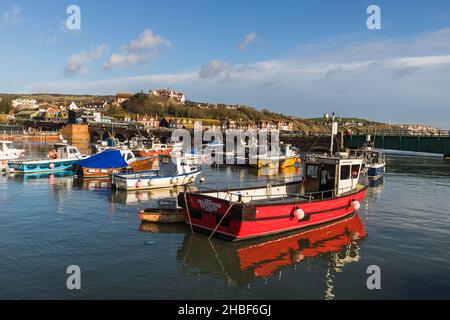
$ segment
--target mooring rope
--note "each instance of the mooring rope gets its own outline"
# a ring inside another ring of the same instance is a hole
[[[194,233],[191,219],[189,207],[187,200],[187,190],[185,187],[184,194],[184,199],[187,212],[189,223],[192,235]]]
[[[231,210],[233,206],[239,203],[240,202],[234,202],[236,203],[231,203],[229,207],[225,213],[222,217],[218,224],[217,224],[215,228],[211,234],[208,238],[210,240],[213,236],[223,221],[227,215]]]

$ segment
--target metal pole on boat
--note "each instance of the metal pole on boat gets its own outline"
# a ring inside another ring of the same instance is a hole
[[[190,212],[187,200],[187,194],[186,196],[187,189],[185,185],[184,187],[184,198],[187,214],[188,218],[191,231],[192,235],[194,233],[191,219]]]

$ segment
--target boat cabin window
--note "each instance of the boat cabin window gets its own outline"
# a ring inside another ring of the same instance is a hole
[[[319,166],[317,165],[308,165],[307,168],[307,177],[310,178],[316,179],[318,178]]]
[[[124,160],[127,161],[131,160],[133,157],[134,156],[130,153],[127,153],[123,155]]]
[[[77,154],[77,149],[73,148],[70,148],[69,151],[71,154]]]
[[[335,184],[336,168],[335,164],[324,164],[308,164],[306,167],[306,176],[304,180],[302,188],[304,193],[314,193],[313,197],[323,198],[327,198],[332,196],[335,188]]]
[[[342,167],[341,165],[340,176],[340,180],[347,180],[351,178],[350,173],[351,175],[351,169],[350,165],[343,165]]]
[[[361,169],[361,165],[352,165],[352,171],[351,169],[352,178],[355,179],[359,177],[360,169]]]

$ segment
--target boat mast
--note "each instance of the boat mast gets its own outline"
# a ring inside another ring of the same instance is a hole
[[[332,116],[332,130],[331,134],[330,151],[330,156],[333,156],[334,138],[335,134],[336,136],[338,132],[338,124],[335,120],[335,113],[333,113]]]

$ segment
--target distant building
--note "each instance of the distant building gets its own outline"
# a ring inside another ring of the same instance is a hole
[[[117,93],[116,96],[114,103],[119,105],[127,101],[132,97],[135,95],[131,93]]]
[[[184,94],[183,93],[179,93],[169,89],[159,89],[157,90],[151,90],[148,94],[167,99],[171,98],[176,102],[184,105],[186,102],[186,98]]]
[[[222,126],[222,121],[218,120],[210,119],[203,119],[183,118],[169,117],[165,117],[161,119],[159,126],[164,128],[177,129],[200,129],[200,125],[204,130],[209,129],[220,130]]]
[[[269,129],[267,130],[277,129],[277,126],[275,122],[266,120],[262,120],[258,122],[258,128],[261,129]]]
[[[39,116],[40,114],[40,112],[35,110],[30,110],[26,111],[22,111],[15,114],[15,119],[18,120],[31,120]]]
[[[76,102],[71,102],[71,103],[68,108],[69,110],[74,111],[78,110],[80,108],[74,103]]]
[[[277,129],[281,131],[292,131],[293,129],[293,123],[289,121],[275,121],[276,129]]]
[[[12,107],[15,109],[21,110],[26,109],[30,110],[33,109],[38,109],[39,107],[36,100],[34,99],[19,99],[21,98],[12,100]]]
[[[138,116],[136,120],[141,123],[147,128],[151,128],[154,129],[159,127],[160,125],[160,121],[158,118],[158,116],[150,116],[144,115],[146,116]]]

